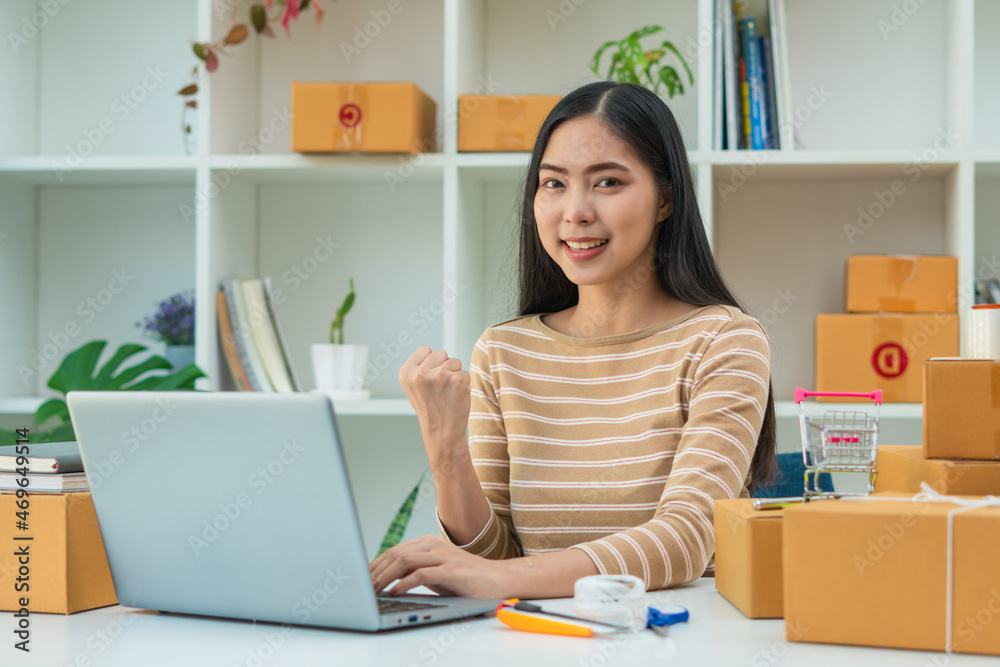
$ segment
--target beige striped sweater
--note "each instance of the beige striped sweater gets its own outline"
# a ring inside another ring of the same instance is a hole
[[[469,444],[475,468],[491,508],[490,520],[474,541],[461,548],[484,557],[507,558],[572,548],[582,549],[603,573],[630,573],[642,578],[650,590],[691,582],[712,568],[714,560],[713,501],[748,495],[748,470],[763,419],[769,376],[769,349],[766,335],[757,321],[731,306],[705,306],[674,320],[629,334],[595,338],[574,338],[549,329],[538,315],[515,318],[489,328],[478,341],[472,356],[472,404],[469,426]]]

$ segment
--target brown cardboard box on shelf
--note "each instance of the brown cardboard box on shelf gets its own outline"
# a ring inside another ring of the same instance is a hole
[[[884,402],[921,402],[923,395],[923,362],[933,357],[958,355],[959,346],[959,319],[956,314],[819,314],[816,321],[816,391],[841,391],[864,392],[882,389]]]
[[[436,103],[414,83],[349,83],[292,81],[292,110],[291,149],[300,152],[359,152],[380,153],[387,152],[410,153],[432,152],[436,150],[435,131]]]
[[[887,494],[858,500],[823,500],[785,509],[783,532],[784,603],[786,640],[796,641],[941,651],[946,647],[948,514],[961,506],[948,502],[911,502],[913,495]],[[996,555],[1000,547],[1000,506],[961,511],[954,516],[954,553],[951,637],[955,652],[1000,655],[1000,569],[996,565]]]
[[[716,500],[714,521],[716,540],[715,563],[715,582],[717,590],[749,618],[782,618],[782,509],[755,511],[750,498]]]
[[[0,495],[0,544],[4,545],[0,553],[0,610],[17,612],[26,606],[30,613],[53,613],[66,614],[116,604],[117,600],[90,492],[56,493],[35,493],[28,496],[27,530],[17,529],[16,517],[18,497],[12,492],[5,492]],[[17,585],[26,583],[30,587],[26,590],[17,590]],[[30,540],[18,539],[31,536]]]
[[[921,492],[921,482],[925,482],[939,493],[947,495],[1000,495],[1000,461],[986,461],[924,458],[920,446],[880,445],[877,451],[875,492],[888,491],[907,493]]]
[[[850,313],[877,312],[894,312],[917,313],[944,312],[955,313],[957,309],[957,258],[948,256],[860,255],[854,255],[848,258],[846,269],[846,311]]]
[[[547,115],[561,98],[557,95],[464,95],[459,97],[458,150],[466,152],[489,151],[531,151],[539,129]]]
[[[1000,361],[967,359],[932,359],[924,365],[923,454],[925,458],[1000,460]]]

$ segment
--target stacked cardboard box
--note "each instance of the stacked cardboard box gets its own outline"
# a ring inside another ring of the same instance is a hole
[[[957,277],[957,260],[953,257],[866,255],[857,255],[849,258],[846,269],[846,314],[818,314],[816,328],[816,391],[869,391],[881,388],[885,402],[920,402],[922,398],[922,363],[931,357],[956,356],[959,350],[959,320],[956,311]]]
[[[1000,403],[1000,360],[933,359],[923,364],[923,447],[881,446],[878,451],[876,488],[881,491],[869,498],[812,503],[786,510],[783,522],[783,603],[787,640],[859,645],[1000,655],[1000,570],[994,565],[1000,544]]]
[[[0,493],[0,514],[6,518],[0,526],[0,542],[6,546],[0,557],[0,610],[18,613],[49,613],[66,614],[116,604],[116,595],[90,491],[67,493],[35,493],[30,496],[30,510],[27,531],[18,530],[13,519],[18,511],[18,497],[13,493]]]

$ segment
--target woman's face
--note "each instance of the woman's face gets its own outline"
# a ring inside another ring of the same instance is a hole
[[[538,232],[544,248],[572,282],[578,285],[617,285],[620,280],[628,281],[635,271],[653,256],[656,228],[672,211],[671,203],[661,194],[652,172],[627,144],[598,119],[587,116],[563,122],[551,135],[542,157],[534,203],[534,210]]]

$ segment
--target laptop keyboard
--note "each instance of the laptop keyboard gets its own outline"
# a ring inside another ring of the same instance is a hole
[[[377,598],[380,614],[403,612],[437,608],[447,605],[425,603],[416,601],[382,597]]]

